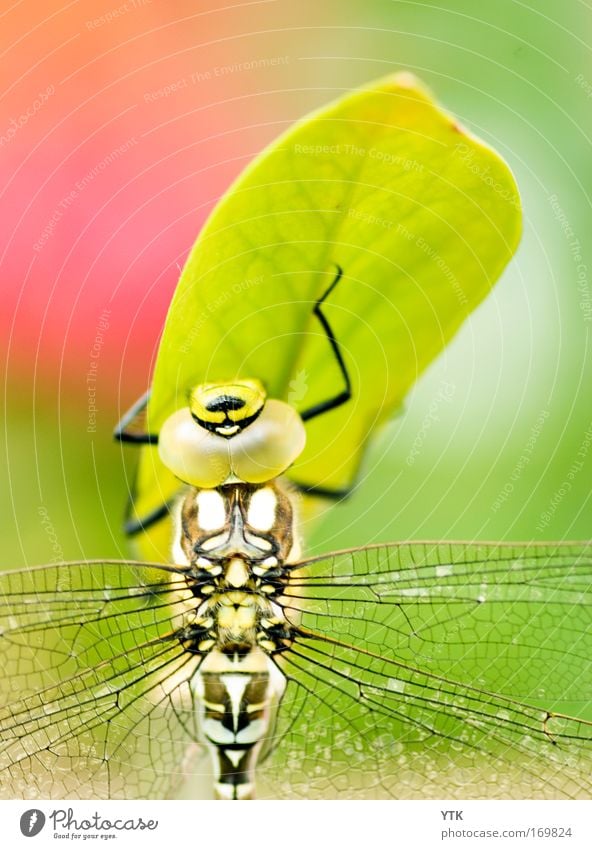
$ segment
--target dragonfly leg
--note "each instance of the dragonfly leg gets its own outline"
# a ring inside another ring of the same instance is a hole
[[[306,421],[340,406],[351,398],[351,380],[343,358],[340,346],[328,320],[322,311],[321,306],[337,285],[343,274],[342,268],[337,264],[337,274],[327,289],[316,303],[313,309],[313,313],[319,320],[326,335],[344,381],[344,389],[336,395],[311,407],[300,413],[301,418]]]
[[[350,496],[355,487],[355,483],[352,483],[345,487],[325,487],[321,485],[306,484],[291,480],[290,483],[297,491],[307,495],[317,496],[335,501],[339,501]]]
[[[167,502],[161,505],[142,517],[138,518],[131,518],[130,516],[132,501],[130,500],[125,514],[123,529],[124,533],[128,536],[133,536],[141,532],[145,531],[165,518],[170,514],[171,504]]]
[[[123,443],[146,444],[152,444],[154,445],[158,443],[158,435],[145,432],[142,427],[146,409],[150,394],[150,389],[145,394],[141,396],[123,416],[114,429],[114,438],[118,441]]]

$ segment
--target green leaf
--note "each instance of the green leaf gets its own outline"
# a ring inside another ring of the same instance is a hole
[[[496,153],[457,124],[410,74],[399,74],[349,94],[294,125],[247,168],[211,214],[187,261],[169,312],[159,352],[148,411],[150,430],[157,431],[170,414],[187,403],[187,393],[195,384],[253,377],[263,381],[270,396],[290,401],[301,411],[340,392],[344,385],[330,345],[312,309],[341,268],[344,275],[322,307],[342,348],[353,382],[353,397],[347,404],[307,422],[308,446],[289,474],[302,484],[341,488],[351,484],[369,435],[398,409],[407,391],[489,291],[515,250],[522,226],[517,188],[508,167]],[[174,491],[175,481],[160,463],[154,449],[144,449],[136,508],[141,514]]]

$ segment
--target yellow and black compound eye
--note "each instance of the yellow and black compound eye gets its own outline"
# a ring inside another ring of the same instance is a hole
[[[191,415],[200,426],[221,436],[232,437],[254,421],[262,411],[266,400],[266,394],[262,384],[257,380],[246,380],[239,383],[225,384],[203,384],[196,387],[190,392],[189,403]]]

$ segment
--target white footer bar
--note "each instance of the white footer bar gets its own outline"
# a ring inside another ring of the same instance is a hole
[[[535,801],[391,801],[338,801],[284,802],[262,801],[243,803],[196,801],[10,801],[0,801],[0,844],[6,848],[86,845],[110,845],[119,849],[156,846],[172,849],[322,849],[329,846],[344,849],[406,849],[410,847],[456,849],[460,847],[544,847],[548,849],[590,849],[592,845],[592,801],[571,802]]]

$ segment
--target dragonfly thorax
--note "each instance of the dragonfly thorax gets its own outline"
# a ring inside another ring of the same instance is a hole
[[[290,497],[278,483],[271,483],[261,487],[235,485],[216,490],[189,490],[179,506],[178,523],[179,533],[174,552],[176,561],[188,566],[187,581],[192,593],[199,601],[193,620],[183,633],[185,646],[197,653],[207,653],[215,646],[224,653],[244,655],[257,646],[270,653],[283,650],[290,641],[290,629],[278,613],[274,600],[284,592],[289,574],[287,563],[294,547],[293,513]]]
[[[222,574],[217,567],[239,557],[252,566],[254,574],[260,577],[264,572],[289,560],[295,544],[294,513],[290,494],[277,482],[270,482],[262,486],[235,484],[213,489],[190,488],[178,505],[177,534],[173,552],[176,562],[199,568],[211,568],[218,577]]]

